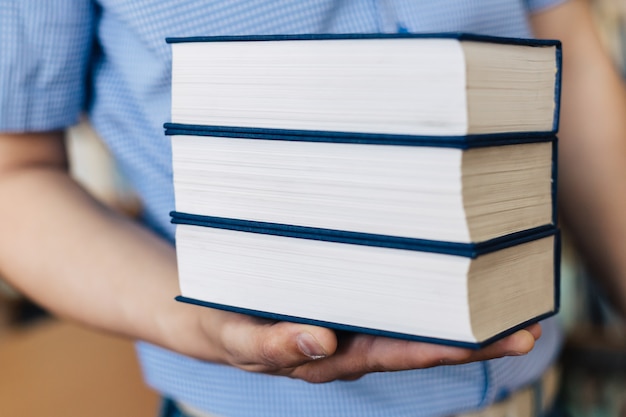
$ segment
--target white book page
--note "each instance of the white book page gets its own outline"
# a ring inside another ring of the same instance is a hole
[[[470,327],[466,277],[470,262],[469,258],[438,254],[335,243],[179,225],[177,229],[177,250],[183,296],[216,303],[292,316],[430,337],[474,341]]]
[[[268,42],[209,42],[172,44],[173,58],[172,93],[172,121],[176,123],[316,130],[433,135],[464,135],[468,128],[465,63],[459,41],[452,39],[369,39],[353,40],[284,41]]]

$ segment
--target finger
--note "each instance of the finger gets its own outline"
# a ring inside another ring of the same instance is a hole
[[[284,322],[269,322],[243,316],[225,325],[222,334],[222,342],[229,355],[228,363],[250,371],[283,374],[287,374],[294,368],[307,362],[321,359],[333,354],[337,347],[336,336],[332,330],[315,326]]]
[[[542,328],[540,324],[536,323],[524,329],[531,333],[535,339],[536,340],[537,340],[541,337],[542,333]]]
[[[471,354],[472,350],[446,346],[358,334],[342,340],[335,354],[317,362],[311,362],[294,369],[292,376],[304,379],[310,382],[327,382],[337,379],[348,380],[357,379],[365,374],[373,372],[405,370],[425,368],[439,365],[445,360],[451,363],[466,360]]]
[[[468,360],[470,361],[491,359],[506,356],[519,356],[524,355],[531,351],[534,346],[536,341],[541,336],[541,330],[540,326],[533,326],[531,327],[514,333],[472,354]]]
[[[460,364],[497,358],[508,355],[520,355],[529,352],[532,348],[536,339],[540,336],[542,329],[538,326],[531,326],[515,333],[482,349],[474,350],[448,346],[363,335],[355,335],[342,341],[335,354],[321,361],[308,363],[294,370],[293,376],[304,379],[310,382],[325,382],[337,379],[348,380],[357,379],[365,374],[373,372],[419,369],[448,364]]]

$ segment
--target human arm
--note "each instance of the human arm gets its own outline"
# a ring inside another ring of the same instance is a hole
[[[171,245],[140,225],[100,205],[68,176],[62,132],[0,135],[0,197],[4,203],[0,207],[0,273],[24,293],[57,315],[130,338],[144,340],[199,359],[226,364],[253,371],[284,375],[316,382],[356,378],[368,372],[428,367],[446,363],[459,363],[528,352],[541,331],[537,325],[523,330],[484,349],[476,351],[361,335],[357,335],[338,342],[334,332],[320,327],[281,322],[273,323],[235,314],[175,302],[173,298],[178,292],[175,252]],[[307,357],[301,334],[309,334],[319,343],[318,352],[311,346]],[[314,360],[310,357],[324,352],[326,358]]]
[[[596,34],[587,2],[582,0],[571,0],[563,4],[534,15],[531,20],[536,37],[560,39],[563,44],[563,84],[562,88],[559,157],[559,193],[562,218],[575,243],[594,276],[600,280],[616,308],[626,317],[626,92],[623,82]]]

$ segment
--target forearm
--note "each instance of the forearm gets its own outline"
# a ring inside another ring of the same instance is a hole
[[[0,178],[0,193],[3,203],[0,207],[0,221],[2,225],[0,236],[0,268],[2,276],[34,300],[58,315],[109,331],[150,341],[171,348],[177,348],[179,340],[192,332],[186,327],[195,325],[189,308],[172,300],[177,293],[175,254],[171,246],[137,224],[103,207],[74,182],[61,164],[30,163],[15,167],[5,167]],[[207,346],[197,346],[207,352]]]
[[[533,22],[537,35],[541,37],[555,37],[562,40],[564,59],[559,156],[559,192],[562,217],[576,244],[593,274],[604,283],[608,294],[622,313],[626,315],[626,96],[623,83],[595,35],[586,3],[576,0],[572,0],[564,5],[536,17]]]
[[[342,341],[341,347],[333,331],[312,325],[262,320],[248,316],[174,302],[173,298],[178,292],[175,252],[170,245],[139,225],[101,206],[74,182],[67,174],[64,145],[59,132],[50,134],[0,135],[0,197],[4,204],[0,205],[0,273],[27,295],[57,314],[98,328],[151,342],[187,355],[252,371],[291,376],[309,381],[322,382],[343,378],[354,379],[370,372],[423,368],[443,364],[463,363],[528,352],[541,333],[538,325],[530,326],[479,350],[471,350],[357,334]]]

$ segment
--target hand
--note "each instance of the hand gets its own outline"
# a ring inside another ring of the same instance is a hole
[[[360,334],[337,334],[332,330],[315,326],[283,322],[275,322],[233,313],[213,310],[219,320],[219,336],[222,353],[220,362],[250,371],[286,376],[316,383],[338,380],[355,380],[368,373],[425,368],[441,365],[459,364],[513,355],[523,355],[530,351],[541,334],[541,327],[537,323],[479,350],[467,349]],[[212,331],[216,331],[215,324],[214,316]]]

